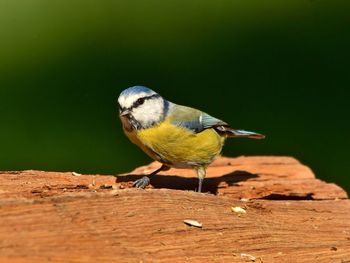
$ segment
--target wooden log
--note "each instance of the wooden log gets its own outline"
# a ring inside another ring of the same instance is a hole
[[[157,162],[140,168],[129,174],[118,176],[107,176],[35,171],[11,172],[0,172],[0,262],[274,262],[350,262],[350,203],[345,192],[340,187],[316,179],[310,169],[291,157],[250,157],[228,158],[221,157],[210,166],[203,188],[209,193],[197,193],[192,191],[198,183],[193,171],[172,169],[151,179],[152,186],[145,190],[131,188],[132,181],[158,167]],[[191,219],[202,223],[202,229],[184,224],[184,219]],[[234,212],[233,207],[241,208]]]

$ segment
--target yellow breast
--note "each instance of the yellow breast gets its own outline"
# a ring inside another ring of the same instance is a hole
[[[205,165],[210,164],[216,156],[220,153],[224,143],[225,138],[220,136],[214,129],[207,129],[199,133],[194,133],[187,129],[173,125],[169,120],[166,120],[155,127],[129,132],[125,131],[126,134],[132,142],[136,144],[152,158],[169,165],[169,166],[182,167]]]

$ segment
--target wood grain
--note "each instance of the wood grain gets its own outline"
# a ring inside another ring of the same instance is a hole
[[[345,192],[340,187],[317,180],[310,169],[290,157],[251,157],[223,158],[217,160],[209,169],[205,186],[208,193],[198,193],[191,191],[196,185],[195,173],[188,170],[171,170],[152,178],[152,186],[145,190],[130,188],[132,181],[159,166],[155,163],[138,169],[127,175],[115,176],[84,175],[75,176],[71,173],[63,173],[32,171],[0,173],[0,262],[254,262],[350,262],[350,203]],[[186,219],[197,220],[203,224],[202,228],[191,227],[182,222]],[[238,206],[246,210],[245,214],[232,212],[231,208]]]

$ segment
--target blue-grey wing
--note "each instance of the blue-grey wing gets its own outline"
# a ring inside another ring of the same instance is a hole
[[[199,110],[184,106],[172,104],[171,109],[168,116],[173,124],[190,130],[195,133],[198,133],[206,129],[211,128],[215,129],[218,133],[227,137],[236,137],[245,138],[262,139],[266,137],[261,134],[253,132],[242,130],[233,129],[226,123],[221,120],[211,116],[210,115]]]
[[[173,104],[170,112],[169,113],[169,117],[172,123],[177,126],[186,128],[196,133],[198,133],[206,129],[214,127],[223,125],[227,126],[228,124],[199,110],[192,108],[184,106]]]

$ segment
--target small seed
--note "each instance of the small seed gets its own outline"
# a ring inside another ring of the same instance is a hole
[[[199,227],[197,228],[202,228],[202,223],[199,222],[195,220],[189,219],[187,219],[183,221],[184,223],[190,226]]]
[[[249,254],[243,253],[240,254],[241,257],[245,257],[254,262],[255,262],[257,258],[254,256]]]
[[[246,212],[246,210],[240,207],[231,207],[232,212],[243,214],[247,213]]]

